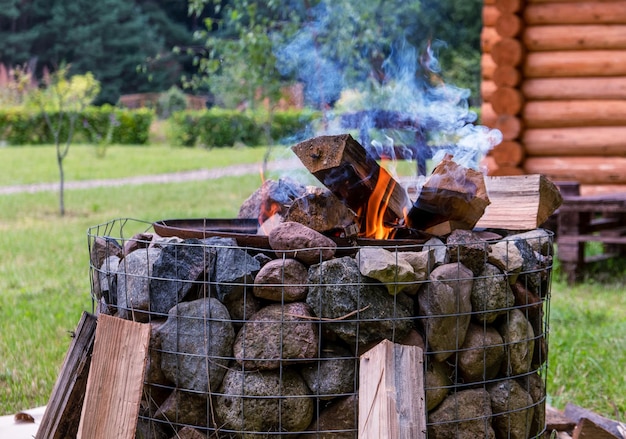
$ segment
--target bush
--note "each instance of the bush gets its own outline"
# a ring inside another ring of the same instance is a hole
[[[167,92],[161,94],[158,99],[156,111],[157,115],[160,119],[168,119],[174,112],[183,111],[187,108],[187,99],[183,91],[173,85]]]

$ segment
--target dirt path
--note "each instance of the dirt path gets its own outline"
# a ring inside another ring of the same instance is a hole
[[[255,163],[251,164],[244,164],[212,169],[205,169],[163,174],[137,176],[115,179],[102,179],[65,182],[65,190],[80,189],[88,189],[98,187],[111,187],[131,185],[172,183],[194,181],[211,180],[229,176],[238,176],[259,173],[260,164]],[[5,186],[0,186],[0,195],[7,195],[21,193],[34,193],[46,191],[58,191],[59,182],[45,183]],[[268,165],[268,169],[272,171],[278,170],[293,169],[301,165],[297,159],[272,161]]]

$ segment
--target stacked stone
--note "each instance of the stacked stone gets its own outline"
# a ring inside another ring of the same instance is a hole
[[[152,337],[145,378],[145,395],[138,424],[138,436],[162,438],[180,437],[181,433],[210,437],[214,431],[227,437],[256,438],[289,433],[287,437],[316,437],[357,438],[358,356],[384,339],[421,346],[425,353],[425,383],[429,438],[538,438],[544,429],[547,318],[542,311],[548,297],[552,256],[552,236],[542,229],[512,235],[456,230],[443,241],[435,237],[418,245],[398,248],[390,240],[387,246],[338,247],[333,240],[301,224],[289,221],[281,223],[269,234],[269,249],[240,248],[234,239],[217,237],[202,239],[163,238],[149,232],[124,241],[95,236],[90,243],[94,298],[99,301],[98,311],[152,324]]]

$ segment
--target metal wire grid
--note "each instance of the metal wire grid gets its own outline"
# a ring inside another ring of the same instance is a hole
[[[543,412],[546,398],[547,356],[551,277],[552,235],[548,233],[537,245],[545,249],[546,264],[518,273],[526,289],[533,289],[540,302],[508,303],[497,311],[502,313],[501,321],[508,321],[513,310],[521,311],[528,322],[534,319],[539,330],[528,339],[515,340],[517,344],[533,342],[535,359],[527,371],[515,374],[505,367],[494,377],[487,379],[487,372],[483,371],[483,379],[466,383],[459,372],[459,354],[472,348],[464,347],[457,331],[456,345],[451,349],[434,350],[424,333],[434,318],[454,318],[458,327],[462,319],[471,319],[488,311],[482,310],[460,311],[444,315],[419,315],[417,304],[411,316],[401,315],[399,299],[406,300],[403,294],[393,295],[392,314],[387,316],[367,317],[367,303],[361,303],[361,295],[357,294],[354,312],[332,319],[316,317],[291,319],[282,311],[276,320],[267,320],[264,324],[277,327],[280,346],[276,368],[269,372],[246,368],[245,363],[266,360],[243,355],[236,359],[231,349],[227,355],[211,354],[211,330],[216,325],[231,325],[235,334],[245,332],[252,313],[249,301],[255,300],[249,293],[254,284],[248,279],[227,286],[243,290],[242,316],[225,318],[211,317],[211,305],[199,316],[172,314],[177,343],[174,349],[164,350],[156,339],[151,344],[149,365],[165,355],[175,355],[177,371],[185,359],[196,358],[205,370],[200,373],[207,381],[205,389],[190,388],[170,380],[151,381],[151,374],[146,375],[142,405],[138,422],[138,436],[142,434],[152,437],[168,437],[185,427],[194,428],[213,437],[259,438],[264,437],[357,437],[358,415],[358,376],[359,356],[368,346],[358,343],[360,332],[370,323],[388,322],[392,332],[383,337],[395,342],[401,342],[397,328],[406,322],[423,337],[425,371],[439,363],[449,372],[449,383],[435,386],[425,383],[426,405],[436,392],[445,392],[447,398],[469,389],[487,389],[499,383],[514,381],[529,393],[535,387],[540,386],[527,405],[502,408],[491,416],[463,417],[461,407],[455,406],[456,415],[452,420],[434,421],[430,415],[438,406],[430,410],[427,425],[429,432],[439,424],[446,424],[460,435],[470,421],[482,423],[486,432],[496,418],[511,423],[514,415],[532,416],[531,410]],[[112,269],[108,257],[123,249],[174,246],[178,248],[193,245],[205,247],[207,259],[217,247],[234,248],[258,259],[277,258],[271,250],[236,246],[207,245],[203,243],[171,240],[160,242],[153,240],[151,223],[132,219],[117,219],[89,228],[88,233],[93,304],[100,312],[126,312],[128,317],[148,322],[156,329],[168,318],[168,313],[136,308],[132,302],[118,303],[114,293],[119,272]],[[300,374],[303,368],[315,369],[318,376],[326,372],[328,364],[338,361],[349,363],[354,371],[350,390],[328,393],[307,387],[299,394],[286,394],[283,381]],[[291,325],[301,324],[303,320],[310,320],[318,339],[317,354],[307,359],[283,357],[283,341]],[[196,299],[214,298],[216,288],[223,286],[214,281],[214,272],[223,268],[207,264],[208,270],[195,279],[177,279],[182,284],[188,283]],[[201,353],[192,353],[181,341],[177,330],[185,323],[195,321],[204,328]],[[238,394],[223,393],[221,387],[208,384],[216,366],[239,378]],[[248,377],[271,374],[278,383],[274,394],[264,394],[251,386]],[[290,412],[297,403],[304,401],[310,408],[310,422],[301,423],[295,431]],[[240,418],[240,424],[227,423],[216,414],[217,404],[237,405]],[[353,326],[355,332],[354,343],[332,340],[337,324]],[[413,282],[395,282],[397,288],[412,286],[422,295],[431,295],[432,280],[427,279]],[[248,428],[245,418],[253,416],[251,410],[261,410],[269,421],[263,429]],[[502,347],[505,352],[504,364],[511,364],[511,344],[505,341],[489,348]],[[326,349],[333,343],[343,346],[350,353],[335,357]],[[530,429],[525,437],[540,438],[545,430],[545,423]],[[148,271],[135,280],[148,283],[153,280],[174,281],[170,278],[157,278]],[[355,282],[344,285],[357,290],[372,281],[359,275]],[[424,246],[391,247],[397,260],[400,251],[420,251]],[[104,255],[95,256],[96,240],[109,242]],[[325,284],[320,280],[307,288],[335,288],[334,284]],[[338,423],[327,424],[326,412],[343,419]],[[459,273],[457,278],[446,281],[455,288],[463,276]],[[166,411],[160,406],[169,399],[176,402]],[[355,254],[360,248],[341,249],[348,254]],[[283,311],[287,305],[284,297],[277,303]],[[437,355],[448,356],[444,362],[434,361]],[[484,334],[490,325],[482,320]],[[285,283],[273,287],[284,288],[292,286]],[[487,353],[486,347],[482,352],[485,365]],[[343,404],[338,412],[331,411],[339,404]],[[151,262],[146,251],[146,266]],[[489,251],[485,248],[485,265]],[[540,311],[539,322],[536,315],[538,307]],[[509,433],[502,437],[517,437]],[[417,302],[416,295],[408,298]],[[450,246],[442,244],[449,253]],[[474,275],[473,282],[482,277]],[[104,259],[108,264],[97,264]],[[136,275],[125,273],[130,278]]]

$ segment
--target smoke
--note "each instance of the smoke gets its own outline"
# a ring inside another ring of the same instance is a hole
[[[476,125],[477,115],[469,107],[470,91],[441,81],[441,69],[436,52],[447,49],[444,43],[434,40],[422,50],[408,43],[402,32],[397,32],[390,45],[391,34],[371,37],[368,29],[359,28],[358,9],[350,9],[349,2],[334,2],[323,1],[309,10],[308,19],[289,42],[275,35],[275,52],[282,74],[291,76],[304,84],[306,104],[322,110],[324,115],[315,127],[314,135],[333,134],[354,130],[359,141],[377,155],[395,158],[394,154],[401,154],[405,158],[431,158],[435,166],[446,153],[453,154],[455,162],[469,168],[478,169],[480,162],[487,152],[503,139],[499,131]],[[392,6],[384,9],[393,14],[395,10]]]

